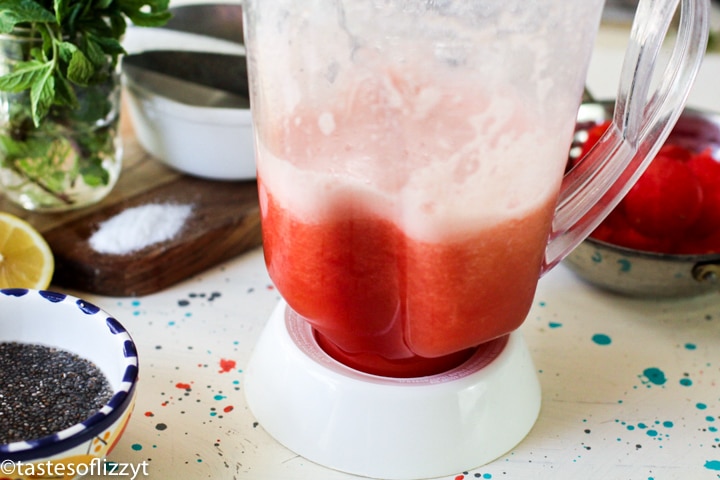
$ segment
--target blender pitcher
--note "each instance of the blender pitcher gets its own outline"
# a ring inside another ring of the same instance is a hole
[[[683,0],[676,47],[660,82],[651,90],[658,51],[679,2],[654,0],[640,2],[625,60],[612,127],[580,166],[564,177],[569,148],[604,1],[506,0],[459,1],[354,0],[245,0],[244,14],[265,259],[269,273],[284,300],[258,346],[249,366],[246,390],[250,406],[262,425],[280,441],[311,460],[349,472],[388,478],[412,478],[448,474],[485,463],[510,449],[530,430],[539,409],[539,388],[522,339],[516,331],[530,310],[538,279],[578,244],[618,202],[659,148],[680,113],[701,60],[707,38],[707,0]],[[467,438],[447,442],[447,453],[436,449],[446,431],[436,425],[441,417],[467,433]],[[444,417],[479,384],[491,397],[479,395],[452,420]],[[284,405],[277,397],[291,395],[303,407]],[[508,420],[507,408],[523,412],[524,420]],[[431,399],[440,384],[447,388],[436,405]],[[405,406],[428,404],[413,417]],[[346,441],[361,453],[340,452]],[[364,426],[341,418],[364,417]],[[417,439],[419,435],[432,436],[432,446]],[[450,458],[433,463],[419,457]]]

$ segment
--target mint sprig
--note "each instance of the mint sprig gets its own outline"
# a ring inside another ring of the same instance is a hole
[[[145,27],[162,26],[172,16],[168,10],[169,0],[0,0],[0,33],[16,34],[16,29],[22,29],[23,34],[36,36],[42,40],[41,46],[32,49],[30,58],[19,63],[13,71],[0,77],[0,90],[16,93],[30,90],[32,121],[37,127],[53,105],[76,107],[77,103],[73,85],[83,87],[101,83],[107,79],[116,66],[119,56],[125,53],[121,41],[129,22]]]
[[[18,180],[14,186],[4,185],[8,192],[12,189],[37,198],[38,203],[57,203],[72,206],[75,201],[73,192],[80,179],[89,188],[108,186],[113,175],[108,169],[108,161],[116,157],[117,113],[117,67],[119,59],[125,53],[121,41],[129,23],[145,27],[161,26],[170,19],[169,0],[0,0],[0,35],[0,55],[12,55],[12,70],[0,76],[0,87],[6,106],[6,119],[0,127],[0,167],[11,171]]]

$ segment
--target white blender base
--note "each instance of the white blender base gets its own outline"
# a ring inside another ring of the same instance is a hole
[[[281,444],[309,460],[332,469],[368,477],[388,479],[418,479],[452,475],[486,464],[512,449],[528,434],[539,414],[541,397],[539,381],[524,340],[519,332],[512,333],[503,351],[489,363],[476,355],[459,367],[438,375],[406,379],[374,376],[346,367],[327,355],[317,344],[310,325],[294,316],[286,316],[286,304],[282,301],[272,314],[246,369],[245,392],[248,404],[260,425]]]

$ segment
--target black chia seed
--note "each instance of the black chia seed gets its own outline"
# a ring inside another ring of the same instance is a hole
[[[84,420],[99,410],[111,397],[113,392],[107,379],[95,364],[68,351],[42,345],[16,342],[0,342],[0,444],[39,438],[60,431]]]

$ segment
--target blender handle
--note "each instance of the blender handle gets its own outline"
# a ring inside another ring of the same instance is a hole
[[[558,263],[592,232],[620,201],[647,167],[666,139],[681,113],[704,56],[708,35],[709,0],[640,0],[631,31],[630,39],[626,52],[611,125],[592,149],[566,174],[562,184],[541,273],[545,273]],[[681,6],[678,32],[672,53],[658,85],[650,93],[650,86],[659,52],[679,2]]]

